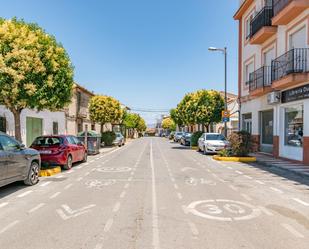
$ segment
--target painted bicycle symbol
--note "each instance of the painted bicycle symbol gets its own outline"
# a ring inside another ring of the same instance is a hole
[[[192,186],[197,186],[199,184],[206,185],[215,186],[216,184],[216,182],[211,180],[208,180],[204,178],[197,178],[189,177],[191,178],[187,178],[185,181],[186,184]]]
[[[204,200],[193,202],[187,207],[187,211],[192,214],[203,218],[216,220],[223,221],[239,221],[252,219],[260,215],[261,211],[250,204],[242,202],[231,200],[218,199],[216,200]]]
[[[103,187],[112,185],[116,183],[116,181],[112,179],[107,179],[109,180],[101,180],[103,181],[97,180],[92,180],[86,181],[85,186],[86,184],[87,188],[101,188]]]

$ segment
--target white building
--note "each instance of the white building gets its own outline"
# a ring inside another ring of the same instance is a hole
[[[28,146],[30,145],[37,136],[46,135],[66,134],[65,116],[65,112],[57,112],[43,111],[37,112],[33,110],[28,109],[24,109],[21,113],[21,130],[22,142]],[[15,133],[15,126],[14,117],[12,113],[7,109],[3,106],[0,106],[0,131],[5,132],[13,137]]]
[[[309,0],[242,0],[234,18],[239,21],[239,93],[242,128],[250,131],[257,144],[257,149],[266,153],[271,153],[276,157],[282,157],[309,163],[309,60]]]

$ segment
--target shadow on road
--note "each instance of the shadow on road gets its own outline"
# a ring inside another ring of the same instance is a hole
[[[269,172],[280,177],[282,181],[293,181],[294,183],[294,185],[305,185],[309,186],[309,178],[298,175],[290,171],[286,171],[286,170],[275,167],[271,167],[263,166],[259,164],[255,163],[249,163],[249,165]],[[309,190],[309,187],[306,189]]]
[[[28,188],[32,188],[28,186],[27,186],[21,181],[19,182],[15,182],[5,186],[1,187],[0,188],[0,200],[5,197],[14,193],[22,189]]]
[[[188,146],[174,146],[170,148],[173,148],[171,149],[184,150],[190,150],[190,147]]]

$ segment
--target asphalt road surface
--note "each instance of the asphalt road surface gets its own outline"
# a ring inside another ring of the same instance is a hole
[[[0,249],[64,249],[68,248],[115,249],[234,249],[242,248],[271,249],[309,249],[309,185],[306,181],[253,166],[237,163],[222,163],[214,161],[210,156],[206,156],[162,138],[141,138],[125,146],[102,155],[90,157],[87,163],[76,165],[73,169],[51,177],[42,179],[38,185],[31,187],[25,187],[19,182],[0,189]]]

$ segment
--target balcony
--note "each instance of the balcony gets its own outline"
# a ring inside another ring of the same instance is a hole
[[[272,61],[272,71],[271,73],[272,87],[277,90],[281,90],[288,87],[295,86],[302,83],[309,81],[309,67],[308,63],[309,49],[307,48],[296,48],[291,50]]]
[[[309,1],[307,0],[273,0],[273,4],[274,16],[272,19],[272,25],[285,25],[287,24],[294,19],[302,12],[307,8],[309,8]]]
[[[277,32],[277,27],[272,26],[273,8],[270,6],[265,6],[253,19],[250,24],[250,44],[260,44],[262,43]]]
[[[263,66],[254,72],[250,74],[249,92],[251,97],[252,96],[255,97],[263,95],[271,91],[271,67],[269,66]]]

